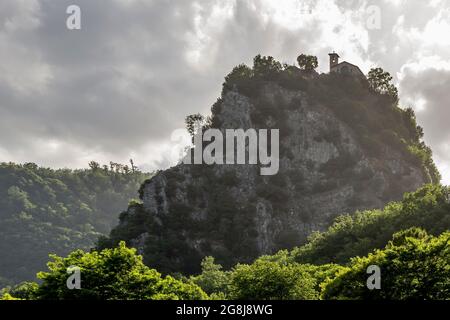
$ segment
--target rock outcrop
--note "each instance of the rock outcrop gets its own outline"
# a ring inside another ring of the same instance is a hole
[[[266,79],[249,78],[244,82],[226,83],[221,97],[212,109],[212,126],[221,129],[280,128],[280,162],[278,175],[261,177],[258,165],[194,165],[180,164],[158,174],[143,184],[141,191],[142,205],[135,205],[121,215],[121,223],[111,234],[111,243],[124,239],[139,249],[146,263],[164,272],[180,272],[192,273],[198,271],[200,259],[210,254],[226,266],[239,262],[248,262],[258,256],[302,244],[313,231],[325,229],[340,214],[365,209],[380,208],[390,201],[401,199],[404,192],[411,191],[432,180],[426,167],[415,154],[408,153],[408,145],[415,143],[414,126],[409,123],[411,119],[388,98],[370,91],[364,81],[346,78],[338,75],[304,75],[296,70],[295,76],[287,75],[289,83],[281,77]],[[375,124],[371,122],[377,112],[382,114]]]

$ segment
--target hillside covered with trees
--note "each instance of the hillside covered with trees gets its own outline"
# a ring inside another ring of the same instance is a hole
[[[65,258],[53,256],[48,271],[38,273],[42,283],[24,283],[13,288],[4,289],[0,294],[5,299],[44,299],[48,300],[71,299],[104,299],[108,300],[149,299],[242,299],[246,300],[293,299],[367,299],[371,300],[386,299],[393,300],[416,299],[450,299],[450,211],[449,188],[429,185],[413,193],[407,194],[401,202],[389,204],[384,210],[359,212],[352,221],[346,216],[339,217],[333,226],[323,233],[314,235],[307,245],[288,251],[281,251],[275,255],[263,256],[249,264],[238,264],[226,271],[211,257],[205,257],[201,265],[202,273],[188,277],[178,274],[163,277],[159,272],[144,265],[141,256],[136,255],[136,249],[128,249],[123,241],[115,248],[87,253],[80,250],[74,251]],[[74,265],[80,267],[84,281],[81,290],[70,290],[66,288],[67,268]],[[371,290],[367,289],[367,267],[377,265],[381,271],[381,290]],[[373,233],[379,234],[377,240]]]
[[[40,167],[32,163],[24,164],[0,163],[0,287],[35,278],[35,274],[44,267],[50,253],[65,255],[76,249],[90,249],[100,235],[108,233],[118,220],[118,212],[126,208],[130,199],[136,198],[140,184],[151,175],[140,172],[133,164],[128,166],[112,163],[107,166],[102,166],[92,161],[89,169],[75,170],[64,169],[56,170]]]

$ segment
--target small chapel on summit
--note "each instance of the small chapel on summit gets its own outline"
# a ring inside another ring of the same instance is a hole
[[[339,64],[339,60],[340,56],[337,53],[333,52],[334,53],[329,53],[330,61],[330,73],[332,72],[336,72],[338,73],[365,77],[364,73],[361,71],[359,67],[346,61],[340,62]]]

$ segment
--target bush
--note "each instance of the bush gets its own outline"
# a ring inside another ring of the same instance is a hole
[[[231,276],[230,295],[232,299],[247,300],[291,300],[296,299],[305,300],[316,299],[318,295],[315,289],[315,279],[309,274],[304,266],[296,264],[291,264],[285,265],[280,263],[267,261],[258,260],[251,265],[244,265],[240,264],[235,267]]]
[[[219,264],[215,264],[215,259],[212,257],[205,257],[201,263],[202,271],[201,275],[193,276],[191,278],[192,282],[196,284],[204,290],[208,295],[215,294],[216,296],[220,296],[224,298],[229,294],[229,285],[231,272],[227,271],[222,271],[222,266]]]
[[[141,256],[136,255],[136,250],[127,248],[122,241],[117,248],[106,249],[99,252],[95,251],[88,253],[78,250],[71,253],[68,257],[64,258],[52,255],[53,261],[48,263],[49,272],[40,272],[38,276],[42,283],[36,293],[37,299],[58,300],[88,299],[93,300],[168,299],[203,299],[207,298],[206,294],[197,286],[191,283],[177,280],[169,276],[164,278],[155,270],[149,268],[143,264]],[[66,285],[68,268],[72,266],[80,267],[81,275],[81,290],[69,290]]]
[[[450,300],[450,268],[449,264],[450,258],[450,232],[443,233],[440,237],[430,237],[421,229],[414,228],[394,234],[393,239],[383,250],[377,250],[366,257],[352,259],[349,267],[341,270],[337,277],[324,283],[323,299],[378,299],[401,300],[411,299],[426,300]],[[369,290],[366,285],[367,269],[371,265],[379,266],[381,273],[381,290]]]

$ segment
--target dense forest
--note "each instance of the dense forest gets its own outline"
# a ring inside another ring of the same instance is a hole
[[[151,175],[140,172],[134,165],[124,165],[111,163],[107,166],[101,166],[95,162],[90,162],[90,169],[74,170],[64,169],[56,170],[40,167],[32,163],[22,164],[0,163],[0,287],[17,283],[21,281],[34,279],[36,272],[43,269],[50,253],[65,255],[76,249],[90,249],[100,235],[108,233],[118,220],[117,213],[126,208],[131,199],[137,197],[137,191],[141,183]]]
[[[123,241],[115,248],[88,252],[74,251],[65,258],[54,256],[49,264],[49,271],[38,273],[41,283],[23,283],[15,287],[4,289],[1,294],[5,300],[18,299],[243,299],[247,300],[262,299],[450,299],[450,231],[450,188],[428,185],[414,193],[406,194],[403,201],[388,205],[384,210],[359,212],[352,218],[345,216],[339,217],[333,226],[323,233],[315,234],[307,245],[288,251],[283,251],[271,256],[263,256],[250,264],[238,264],[229,270],[225,270],[211,257],[206,257],[202,263],[202,274],[187,277],[182,275],[162,276],[159,272],[144,265],[141,257],[137,255],[135,249],[128,249]],[[70,290],[66,288],[67,268],[75,265],[81,269],[84,278],[83,287],[79,290]],[[367,267],[375,265],[381,269],[381,290],[368,290],[366,284],[368,276]]]

